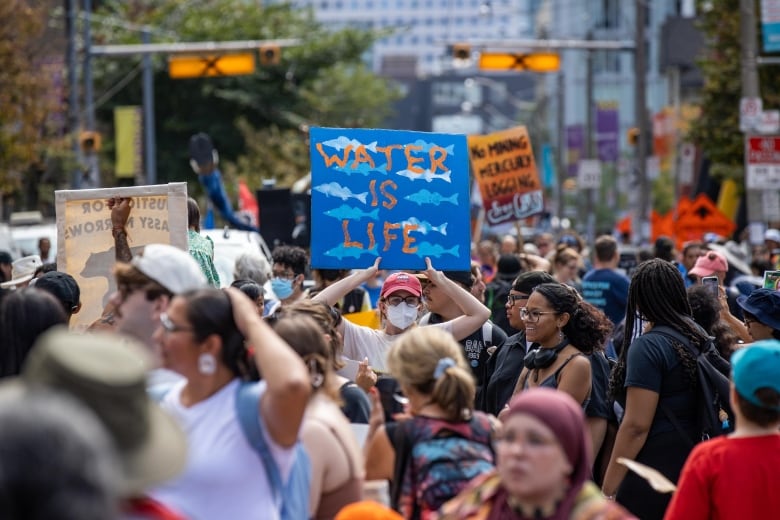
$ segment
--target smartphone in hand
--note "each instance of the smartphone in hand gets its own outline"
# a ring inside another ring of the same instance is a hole
[[[702,277],[702,284],[707,288],[709,293],[715,298],[719,298],[719,279],[715,276]]]

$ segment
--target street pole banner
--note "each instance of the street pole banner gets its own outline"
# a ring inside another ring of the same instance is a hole
[[[776,52],[780,51],[780,0],[761,0],[761,17],[763,41],[763,48],[764,52]]]
[[[579,160],[585,156],[585,133],[583,125],[579,124],[571,125],[565,127],[566,135],[566,162],[567,174],[569,178],[576,178],[578,171],[578,166]]]
[[[81,331],[99,318],[112,293],[117,289],[112,270],[115,263],[115,250],[112,232],[111,211],[107,205],[108,198],[117,197],[130,197],[132,207],[126,227],[129,245],[134,255],[146,245],[153,243],[170,244],[186,251],[188,247],[187,238],[187,183],[181,182],[164,185],[142,186],[85,190],[55,190],[55,200],[58,235],[57,268],[74,277],[81,291],[82,309],[71,319],[71,327]]]
[[[507,222],[517,221],[543,212],[544,208],[543,192],[534,158],[530,139],[525,125],[486,135],[468,137],[469,150],[475,177],[479,185],[487,224],[493,226]]]
[[[371,129],[311,128],[310,134],[311,184],[312,203],[311,263],[313,268],[367,268],[380,256],[382,269],[425,269],[425,257],[430,257],[434,268],[448,270],[468,270],[470,266],[469,188],[469,168],[466,138],[462,135]]]
[[[616,163],[619,157],[619,120],[618,105],[617,101],[601,101],[597,103],[596,112],[596,146],[598,159],[603,162],[612,163]]]

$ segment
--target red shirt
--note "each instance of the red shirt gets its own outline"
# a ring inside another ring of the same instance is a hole
[[[780,434],[753,437],[735,438],[723,436],[697,445],[688,457],[681,474],[677,489],[666,513],[665,520],[746,519],[768,518],[773,515],[780,515],[780,495],[777,491],[777,485],[780,480]]]

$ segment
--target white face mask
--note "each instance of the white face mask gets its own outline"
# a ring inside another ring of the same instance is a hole
[[[404,330],[411,326],[416,321],[418,312],[417,306],[410,306],[402,302],[393,307],[388,305],[386,313],[388,321],[394,326],[400,329]]]

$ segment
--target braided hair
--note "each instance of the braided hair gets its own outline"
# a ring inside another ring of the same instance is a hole
[[[666,325],[676,330],[688,339],[692,345],[699,349],[703,347],[709,338],[703,330],[694,323],[692,313],[681,274],[673,264],[661,259],[656,258],[641,263],[634,273],[630,282],[626,312],[624,338],[624,345],[610,379],[609,390],[610,397],[614,398],[622,393],[626,375],[626,360],[635,332],[637,317],[654,325]],[[673,348],[678,354],[689,382],[693,386],[696,380],[696,360],[693,354],[683,345],[676,341],[672,341]]]

